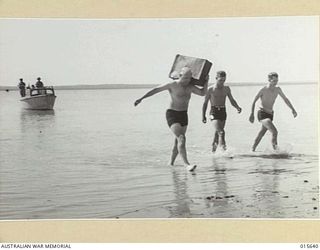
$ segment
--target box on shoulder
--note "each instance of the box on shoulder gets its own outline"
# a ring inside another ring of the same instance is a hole
[[[203,86],[205,82],[206,77],[209,73],[212,66],[211,62],[205,59],[198,58],[177,54],[175,58],[174,62],[170,71],[169,76],[172,79],[179,79],[181,70],[183,67],[187,67],[191,69],[192,73],[192,79],[191,84]]]

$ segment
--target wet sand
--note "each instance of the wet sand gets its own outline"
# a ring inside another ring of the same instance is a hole
[[[129,166],[121,162],[117,165],[109,165],[105,160],[90,162],[77,162],[63,166],[43,165],[32,171],[28,168],[19,167],[8,170],[2,174],[16,177],[14,178],[5,177],[2,182],[1,211],[1,219],[91,219],[160,218],[289,218],[319,218],[319,207],[318,156],[301,154],[271,155],[264,153],[256,155],[250,154],[236,154],[231,157],[215,156],[205,153],[198,153],[197,157],[201,162],[194,173],[186,171],[179,159],[176,166],[171,167],[163,164],[163,159],[154,157],[152,162],[149,157],[138,157]],[[192,159],[196,156],[189,154]]]
[[[311,156],[294,154],[284,155],[272,155],[264,154],[250,155],[243,154],[232,158],[226,157],[212,157],[212,167],[200,167],[193,173],[186,172],[182,165],[173,166],[170,170],[173,182],[175,198],[171,202],[167,202],[153,206],[145,207],[122,214],[117,214],[114,218],[239,218],[319,218],[318,156]]]

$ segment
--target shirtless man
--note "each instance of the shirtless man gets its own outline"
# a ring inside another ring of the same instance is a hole
[[[257,114],[257,119],[261,122],[262,126],[256,138],[252,147],[252,151],[255,151],[262,138],[265,134],[268,129],[272,134],[272,143],[273,149],[277,150],[277,138],[278,132],[272,121],[273,121],[273,117],[274,113],[273,108],[275,101],[278,95],[282,97],[284,101],[292,111],[293,116],[296,117],[297,113],[289,100],[282,91],[280,87],[276,87],[278,80],[278,74],[272,71],[268,76],[268,81],[269,81],[268,85],[264,87],[259,91],[254,100],[252,106],[251,114],[249,120],[252,124],[254,121],[254,111],[256,102],[260,97],[261,101],[261,105],[260,109]]]
[[[190,84],[192,77],[192,71],[187,67],[185,67],[181,70],[179,79],[167,84],[162,85],[153,89],[148,92],[142,97],[136,100],[134,104],[136,106],[144,99],[158,93],[163,91],[168,90],[171,97],[171,101],[169,105],[169,108],[166,112],[166,117],[168,125],[170,129],[173,133],[175,137],[174,140],[174,144],[169,165],[173,166],[176,158],[179,153],[188,171],[193,171],[196,167],[196,165],[191,165],[187,159],[186,144],[186,136],[185,136],[188,124],[188,115],[187,113],[190,99],[192,93],[202,96],[206,95],[209,76],[207,78],[203,88],[199,88],[195,86]]]
[[[240,113],[241,109],[236,102],[231,94],[231,90],[229,86],[224,86],[226,78],[226,73],[223,71],[218,71],[216,77],[216,84],[209,88],[205,98],[202,111],[203,123],[207,123],[206,114],[207,107],[209,99],[211,104],[210,117],[213,123],[214,129],[214,138],[212,146],[212,152],[215,152],[220,142],[221,147],[226,151],[225,133],[224,129],[227,115],[225,105],[226,97],[228,97],[232,105],[237,109],[238,113]]]

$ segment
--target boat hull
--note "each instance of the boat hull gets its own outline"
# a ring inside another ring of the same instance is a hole
[[[56,97],[55,95],[39,95],[35,96],[31,96],[25,97],[20,100],[24,105],[25,110],[26,109],[39,110],[51,110],[53,109]]]

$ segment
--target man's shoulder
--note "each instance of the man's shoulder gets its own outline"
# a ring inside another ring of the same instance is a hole
[[[276,89],[277,91],[281,91],[281,87],[277,86]]]
[[[231,93],[231,90],[229,86],[225,86],[225,84],[221,89],[223,93],[228,94],[230,91]]]
[[[221,87],[220,88],[215,85],[214,85],[210,87],[209,86],[208,90],[211,89],[214,91],[215,90],[223,91],[228,90],[230,90],[230,87],[229,86],[225,86]]]
[[[168,83],[167,82],[167,86],[172,87],[178,87],[179,85],[178,81],[176,80],[174,80],[172,81]]]
[[[267,91],[268,91],[268,90],[267,86],[263,86],[260,90],[260,92]]]
[[[207,94],[212,94],[215,88],[214,85],[212,86],[210,86],[207,91]]]
[[[275,86],[276,94],[281,94],[282,93],[282,89],[278,86],[276,88]]]
[[[172,82],[165,83],[159,86],[164,86],[171,87],[177,85],[177,82],[176,81],[172,81]]]

